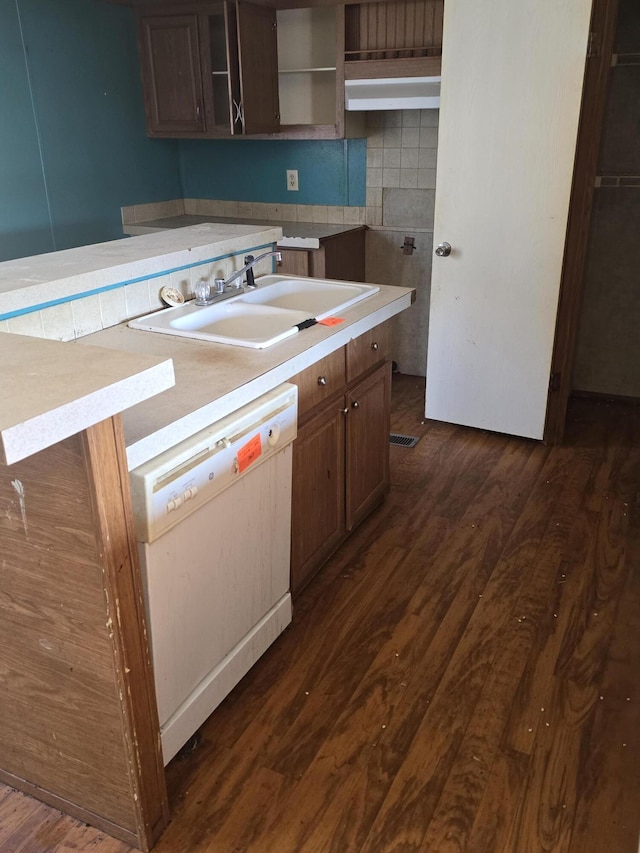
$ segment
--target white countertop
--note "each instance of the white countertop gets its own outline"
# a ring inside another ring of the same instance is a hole
[[[130,329],[125,323],[80,337],[73,344],[0,332],[5,369],[0,384],[0,432],[5,460],[10,464],[116,413],[122,412],[129,470],[140,465],[276,387],[321,358],[412,305],[413,289],[381,286],[378,292],[342,312],[343,322],[333,327],[316,325],[262,351]],[[57,303],[85,297],[151,277],[204,264],[221,257],[235,255],[248,245],[271,244],[281,237],[280,227],[210,223],[0,263],[0,313],[35,311]],[[95,346],[109,350],[109,358]]]
[[[237,225],[242,224],[255,228],[266,227],[278,227],[282,229],[282,236],[277,241],[278,247],[291,248],[318,249],[322,241],[354,230],[362,230],[364,226],[359,225],[300,222],[257,220],[249,220],[245,218],[238,218],[184,214],[177,216],[124,225],[123,232],[132,236],[155,233],[159,231],[209,223]]]
[[[171,357],[175,366],[176,384],[171,390],[124,413],[123,418],[129,471],[284,382],[319,359],[343,346],[349,341],[411,306],[413,289],[380,285],[380,291],[342,312],[344,323],[333,327],[315,325],[267,349],[257,350],[188,339],[132,329],[123,324],[79,339],[77,345],[91,344],[134,353],[146,353],[161,357]]]
[[[0,332],[0,356],[3,368],[0,378],[0,461],[10,465],[170,388],[175,382],[172,361],[165,356],[100,349],[92,345],[84,348],[80,364],[77,350],[67,343]]]

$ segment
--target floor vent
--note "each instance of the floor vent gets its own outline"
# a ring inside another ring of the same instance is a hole
[[[408,436],[399,434],[391,433],[390,436],[390,444],[395,445],[406,447],[414,447],[418,442],[420,438],[413,436]]]

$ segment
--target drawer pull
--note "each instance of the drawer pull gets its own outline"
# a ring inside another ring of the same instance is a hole
[[[317,384],[320,386],[326,386],[327,384],[327,380],[325,376],[319,376],[317,380]]]
[[[372,342],[371,344],[371,348],[373,351],[377,351],[379,348],[379,344],[376,342]]]
[[[358,409],[360,407],[360,403],[358,401],[354,401],[352,404],[352,408],[354,409]]]
[[[339,410],[342,414],[347,415],[349,412],[348,406]]]

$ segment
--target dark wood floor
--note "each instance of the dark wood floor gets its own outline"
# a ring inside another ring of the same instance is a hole
[[[201,746],[167,768],[173,820],[156,848],[159,853],[376,853],[418,851],[429,853],[637,853],[640,811],[640,407],[572,400],[565,446],[550,449],[533,442],[430,422],[422,419],[423,380],[395,376],[393,430],[422,436],[415,449],[391,447],[393,488],[388,499],[298,599],[293,624],[203,727]],[[126,853],[130,848],[6,788],[0,788],[0,850],[28,853],[90,849],[96,853]]]

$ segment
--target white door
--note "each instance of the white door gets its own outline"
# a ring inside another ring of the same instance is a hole
[[[426,417],[539,439],[543,433],[591,9],[591,0],[485,0],[471,4],[466,0],[448,0],[445,4],[441,101],[434,234],[434,248],[444,241],[452,245],[451,255],[433,259],[427,366]]]

